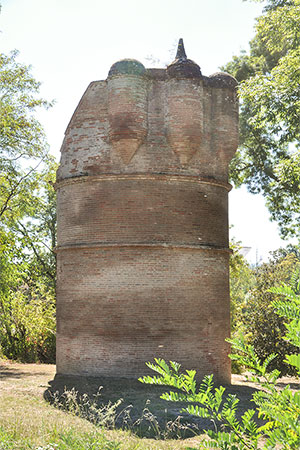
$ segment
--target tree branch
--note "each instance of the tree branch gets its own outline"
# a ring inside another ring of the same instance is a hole
[[[8,205],[11,200],[17,193],[19,187],[22,182],[33,172],[37,169],[43,160],[45,158],[42,158],[36,166],[31,169],[30,169],[28,173],[21,177],[14,187],[12,189],[5,201],[1,209],[0,210],[0,218],[1,218],[3,214],[4,214],[8,207]]]

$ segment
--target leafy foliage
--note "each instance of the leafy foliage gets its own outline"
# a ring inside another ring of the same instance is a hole
[[[155,359],[155,364],[146,363],[148,367],[160,374],[159,378],[147,376],[139,379],[142,383],[153,384],[161,384],[173,387],[180,391],[172,391],[162,394],[161,398],[168,401],[181,402],[186,402],[187,406],[182,408],[182,412],[203,418],[210,418],[214,424],[214,430],[204,430],[212,440],[207,442],[202,441],[199,448],[218,448],[225,449],[234,448],[238,449],[247,447],[247,442],[251,440],[257,443],[259,435],[257,426],[253,418],[255,410],[248,410],[239,421],[236,414],[239,401],[235,396],[230,394],[224,399],[225,388],[223,386],[215,388],[212,375],[205,377],[197,389],[195,377],[196,372],[187,370],[183,373],[179,373],[180,365],[171,361],[169,366],[163,359]],[[245,446],[239,447],[239,436]],[[258,448],[254,446],[249,448]]]
[[[54,165],[52,171],[45,176],[40,174],[36,175],[40,178],[40,189],[36,191],[29,214],[10,222],[10,227],[6,226],[2,228],[0,251],[1,280],[0,285],[0,347],[4,356],[28,362],[36,361],[49,362],[55,362],[55,255],[53,249],[56,234],[55,213],[55,194],[52,187],[48,182],[48,177],[54,177]]]
[[[26,362],[38,361],[45,362],[53,362],[55,359],[55,304],[53,296],[45,291],[43,286],[30,289],[24,286],[22,290],[20,286],[16,292],[11,292],[8,296],[0,298],[0,315],[1,319],[0,328],[0,343],[4,356],[13,359],[17,359]]]
[[[53,362],[55,355],[55,301],[54,297],[55,277],[55,256],[54,252],[56,232],[55,193],[51,184],[54,180],[56,167],[54,160],[48,153],[48,149],[42,127],[35,117],[37,107],[49,107],[50,103],[38,97],[40,83],[33,78],[28,67],[16,61],[19,54],[15,51],[8,55],[0,54],[0,264],[1,270],[0,293],[0,345],[2,353],[6,356],[27,361],[41,360],[45,362]]]
[[[268,449],[298,450],[300,445],[300,392],[293,392],[288,386],[281,390],[276,384],[281,373],[277,370],[269,371],[269,366],[276,354],[269,355],[263,362],[256,354],[253,347],[242,340],[228,340],[234,348],[238,350],[238,354],[231,355],[231,359],[238,359],[250,372],[249,379],[259,384],[261,389],[254,393],[252,399],[256,408],[247,410],[239,420],[237,413],[239,399],[232,395],[225,396],[225,387],[214,387],[212,375],[206,376],[198,388],[195,380],[196,372],[187,370],[181,374],[179,363],[170,362],[169,366],[164,360],[155,359],[155,364],[147,363],[148,367],[157,372],[159,376],[139,378],[142,383],[166,385],[177,389],[163,394],[161,398],[171,401],[184,401],[187,405],[182,411],[199,417],[210,418],[214,425],[214,430],[204,430],[211,439],[201,441],[198,448],[208,449],[215,448],[223,450]],[[275,300],[273,305],[281,316],[292,320],[286,324],[287,334],[285,338],[293,343],[297,348],[297,354],[287,356],[287,362],[295,367],[297,374],[300,375],[300,359],[299,355],[300,341],[300,328],[299,311],[300,295],[293,287],[284,284],[280,287],[274,288],[275,293],[284,296],[286,300]],[[255,414],[264,419],[264,424],[258,427],[255,418]],[[297,279],[297,290],[300,285],[300,279],[298,274]]]
[[[249,190],[254,193],[262,192],[266,198],[272,219],[278,222],[283,236],[296,235],[299,225],[300,214],[299,189],[300,185],[299,170],[299,153],[300,131],[299,121],[300,105],[300,75],[299,71],[300,59],[300,0],[269,0],[262,15],[257,20],[255,37],[250,43],[250,54],[242,52],[240,56],[236,56],[222,69],[234,75],[240,83],[239,92],[241,103],[240,128],[240,147],[231,164],[231,178],[237,186],[243,183],[247,184]]]
[[[230,262],[231,314],[231,331],[233,338],[243,334],[245,342],[252,345],[260,358],[264,359],[274,352],[279,356],[269,363],[269,370],[278,369],[283,374],[294,374],[293,368],[284,362],[286,354],[295,352],[295,346],[283,339],[286,331],[283,318],[276,314],[272,305],[273,297],[269,291],[270,287],[279,286],[283,283],[293,283],[292,273],[300,266],[300,255],[298,246],[289,246],[285,249],[280,249],[273,253],[268,262],[252,268],[239,252],[239,244],[234,241],[231,245],[233,252]],[[232,366],[233,373],[241,373],[243,368],[239,366],[238,361],[234,360]]]
[[[230,248],[232,252],[230,259],[230,287],[231,309],[231,330],[233,334],[240,329],[245,308],[249,296],[249,292],[255,287],[255,273],[241,253],[241,248],[240,242],[236,242],[233,238],[230,243]]]
[[[292,249],[289,251],[278,251],[273,253],[273,257],[269,262],[257,267],[253,270],[253,274],[255,281],[248,293],[242,306],[238,320],[239,325],[233,335],[238,337],[239,333],[244,335],[246,342],[252,346],[260,359],[264,360],[272,354],[278,355],[269,364],[269,370],[278,369],[283,375],[287,374],[294,375],[294,369],[285,363],[285,355],[294,353],[296,350],[294,344],[284,339],[286,331],[286,327],[285,323],[288,316],[280,316],[274,312],[273,303],[274,296],[270,291],[271,287],[277,288],[283,283],[289,283],[291,278],[291,274],[300,267],[300,260]]]
[[[48,151],[43,130],[34,114],[37,107],[50,107],[49,103],[43,99],[37,97],[40,85],[30,74],[30,68],[17,62],[18,51],[14,51],[9,55],[0,54],[0,215],[1,221],[8,221],[16,215],[20,217],[30,204],[31,194],[35,190],[37,181],[34,175],[41,162],[48,160]]]

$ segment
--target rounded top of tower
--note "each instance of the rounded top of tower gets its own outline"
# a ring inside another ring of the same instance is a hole
[[[108,75],[109,77],[115,75],[123,74],[132,75],[138,75],[143,76],[146,72],[146,70],[143,64],[138,61],[134,59],[125,59],[118,61],[112,65],[109,71]]]
[[[235,89],[238,84],[237,80],[232,76],[229,74],[225,72],[218,72],[209,76],[210,82],[210,84],[212,84],[217,87],[222,87],[229,88],[233,89],[234,87]]]
[[[184,40],[180,39],[178,45],[177,53],[175,59],[167,68],[167,72],[170,77],[181,78],[198,78],[202,76],[200,68],[195,62],[187,58],[184,47],[183,41]]]

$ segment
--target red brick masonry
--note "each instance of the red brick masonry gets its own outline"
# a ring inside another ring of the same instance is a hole
[[[157,357],[180,362],[184,367],[197,369],[199,377],[213,372],[219,381],[230,382],[230,362],[227,356],[229,349],[224,340],[230,332],[229,284],[228,277],[228,218],[227,199],[230,186],[227,182],[228,165],[238,145],[238,107],[235,79],[224,73],[205,78],[199,70],[191,77],[179,70],[146,69],[136,60],[124,60],[113,65],[107,80],[91,83],[81,100],[68,126],[61,151],[61,162],[57,177],[58,206],[57,355],[57,372],[65,374],[136,377],[147,373],[145,362]]]

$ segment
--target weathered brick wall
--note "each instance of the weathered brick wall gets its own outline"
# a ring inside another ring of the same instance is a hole
[[[229,333],[228,280],[228,254],[224,252],[188,248],[139,246],[133,247],[88,247],[61,251],[58,266],[59,277],[58,328],[58,372],[93,375],[136,376],[146,373],[145,361],[153,360],[154,356],[181,362],[185,367],[197,369],[201,374],[214,372],[219,379],[229,379],[230,370],[227,359],[228,350],[224,340]]]
[[[199,376],[213,372],[220,381],[230,382],[230,364],[227,345],[224,340],[230,331],[229,309],[227,196],[230,187],[227,182],[228,164],[237,147],[238,127],[238,110],[234,79],[225,73],[203,78],[198,65],[183,57],[178,59],[166,69],[146,69],[135,60],[124,60],[113,65],[106,81],[91,83],[80,102],[68,126],[62,148],[61,162],[57,178],[58,203],[57,358],[57,373],[135,377],[146,373],[145,361],[160,357],[181,362],[184,367],[197,369]]]

